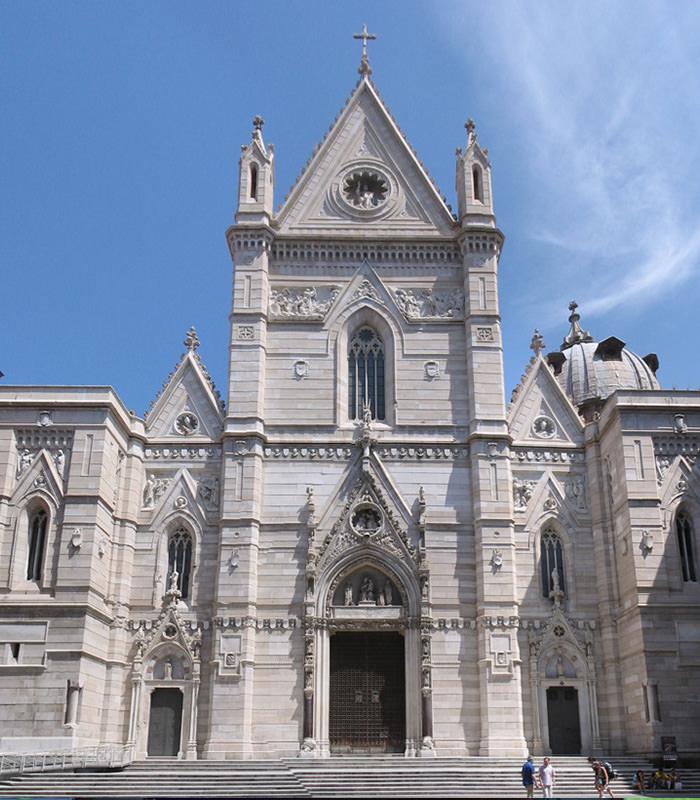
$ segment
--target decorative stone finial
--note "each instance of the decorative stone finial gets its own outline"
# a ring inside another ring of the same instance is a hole
[[[197,335],[196,330],[193,325],[187,332],[184,342],[183,342],[189,351],[195,351],[200,345],[200,341]]]
[[[362,40],[362,50],[360,66],[358,69],[359,74],[364,77],[371,75],[372,71],[369,65],[367,49],[367,41],[372,40],[376,40],[377,36],[368,32],[367,26],[365,22],[361,33],[352,35],[354,39]]]
[[[570,329],[561,346],[561,350],[569,348],[576,344],[584,342],[591,342],[593,339],[589,332],[582,329],[579,323],[580,316],[577,312],[578,305],[576,301],[572,300],[569,304],[569,309],[571,313],[569,317]]]
[[[468,136],[467,143],[468,146],[474,142],[477,138],[476,131],[476,126],[474,120],[470,117],[466,122],[464,127],[465,127]]]
[[[530,344],[530,349],[533,350],[536,358],[545,347],[544,339],[542,335],[537,328],[534,330],[532,338]]]
[[[256,115],[253,120],[253,136],[261,135],[262,131],[262,128],[264,124],[264,119],[260,115]]]

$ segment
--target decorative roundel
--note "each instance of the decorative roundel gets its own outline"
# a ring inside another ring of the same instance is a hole
[[[535,437],[549,439],[555,436],[556,432],[556,426],[553,420],[547,416],[544,415],[540,415],[533,420],[532,431]]]
[[[176,419],[174,425],[176,432],[184,436],[188,436],[193,434],[199,429],[199,421],[197,417],[194,413],[188,411],[180,414]]]
[[[385,203],[389,192],[388,180],[378,171],[371,169],[357,169],[346,175],[343,181],[342,191],[345,201],[357,209],[370,210],[377,208]]]
[[[172,624],[167,624],[163,630],[163,636],[168,639],[174,639],[177,634],[177,628]]]
[[[385,165],[372,159],[364,158],[347,163],[331,186],[328,197],[331,205],[337,213],[361,220],[368,220],[387,216],[398,211],[401,195],[398,182]]]
[[[382,516],[380,510],[373,505],[365,504],[357,507],[351,516],[350,523],[353,530],[358,534],[365,536],[371,536],[381,529],[382,525]]]

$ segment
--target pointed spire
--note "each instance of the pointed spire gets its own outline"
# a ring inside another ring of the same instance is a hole
[[[580,316],[577,312],[578,304],[573,299],[569,304],[569,309],[571,313],[569,317],[570,329],[561,346],[561,350],[569,348],[576,344],[584,342],[592,342],[593,339],[589,332],[582,329],[579,323]]]
[[[195,327],[191,326],[187,333],[183,343],[186,347],[188,351],[196,351],[200,345],[200,341],[197,335]]]
[[[534,351],[535,357],[539,356],[542,350],[544,350],[545,346],[544,338],[537,328],[535,328],[533,334],[530,345],[530,349]]]
[[[361,61],[358,70],[359,73],[363,78],[371,76],[372,71],[369,65],[367,47],[367,41],[372,40],[376,40],[377,36],[368,32],[367,26],[366,22],[363,26],[362,32],[358,34],[353,34],[354,39],[362,40],[362,48]]]

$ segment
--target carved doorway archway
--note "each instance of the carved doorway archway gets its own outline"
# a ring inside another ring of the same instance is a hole
[[[379,753],[404,752],[406,732],[405,659],[403,636],[396,632],[339,632],[330,637],[329,726],[330,749],[332,754],[351,753]]]

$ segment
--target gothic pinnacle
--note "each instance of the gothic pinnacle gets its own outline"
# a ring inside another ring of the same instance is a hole
[[[195,327],[191,326],[186,335],[184,342],[183,342],[186,347],[188,351],[195,351],[200,345],[200,341],[197,335]]]

